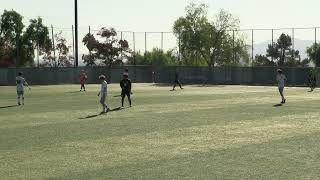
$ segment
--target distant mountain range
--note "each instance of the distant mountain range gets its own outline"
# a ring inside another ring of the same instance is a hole
[[[307,47],[310,47],[315,42],[311,40],[307,40],[295,39],[294,43],[295,49],[295,50],[299,50],[302,59],[303,59],[308,57],[306,51]],[[271,43],[270,41],[266,41],[261,43],[255,44],[254,45],[254,55],[260,54],[265,55],[266,53],[266,49],[268,48],[268,44],[272,44]],[[251,49],[251,44],[250,47]]]

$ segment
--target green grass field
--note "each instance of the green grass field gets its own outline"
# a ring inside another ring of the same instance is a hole
[[[320,179],[320,90],[308,94],[308,88],[286,88],[287,104],[279,107],[273,106],[281,101],[275,87],[219,86],[206,87],[188,86],[183,91],[169,92],[171,87],[140,84],[134,87],[133,107],[121,110],[116,109],[120,104],[119,93],[118,85],[111,85],[109,92],[108,103],[113,111],[105,115],[99,115],[101,110],[97,95],[100,86],[89,86],[86,93],[78,93],[79,87],[74,85],[56,86],[36,86],[30,91],[26,91],[26,105],[22,107],[4,107],[16,104],[15,87],[0,87],[0,179],[8,180],[15,179],[173,179]]]

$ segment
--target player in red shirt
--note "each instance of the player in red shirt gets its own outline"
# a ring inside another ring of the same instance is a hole
[[[85,91],[86,91],[85,87],[86,79],[87,81],[87,76],[84,70],[82,70],[79,77],[81,86],[81,90],[80,91],[84,90]]]

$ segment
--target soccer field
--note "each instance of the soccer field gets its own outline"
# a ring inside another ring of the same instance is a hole
[[[120,92],[118,85],[111,85],[107,101],[113,111],[99,116],[101,109],[97,95],[99,89],[99,85],[90,85],[87,92],[78,92],[80,87],[74,85],[54,86],[34,86],[31,91],[26,91],[26,105],[22,107],[6,107],[16,104],[16,96],[15,87],[0,87],[0,179],[8,180],[13,179],[320,179],[320,90],[308,94],[308,88],[286,88],[287,104],[280,106],[274,106],[281,101],[276,87],[218,86],[204,87],[187,85],[185,90],[172,92],[168,86],[154,86],[147,84],[134,84],[133,107],[120,110],[120,97],[116,97]]]

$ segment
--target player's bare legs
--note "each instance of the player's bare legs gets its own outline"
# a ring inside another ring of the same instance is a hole
[[[129,93],[128,98],[128,99],[130,107],[132,106],[131,97]]]
[[[18,93],[17,91],[17,96],[18,94],[17,99],[17,103],[20,107],[20,105],[24,105],[24,93],[19,91]]]
[[[20,99],[20,95],[18,93],[17,101],[17,103],[20,107],[21,104]]]
[[[286,100],[284,96],[284,91],[283,93],[284,89],[285,88],[279,88],[279,92],[281,96],[282,100],[281,103],[286,103]]]
[[[80,91],[84,90],[85,91],[86,91],[85,86],[84,84],[81,84],[81,90]]]

